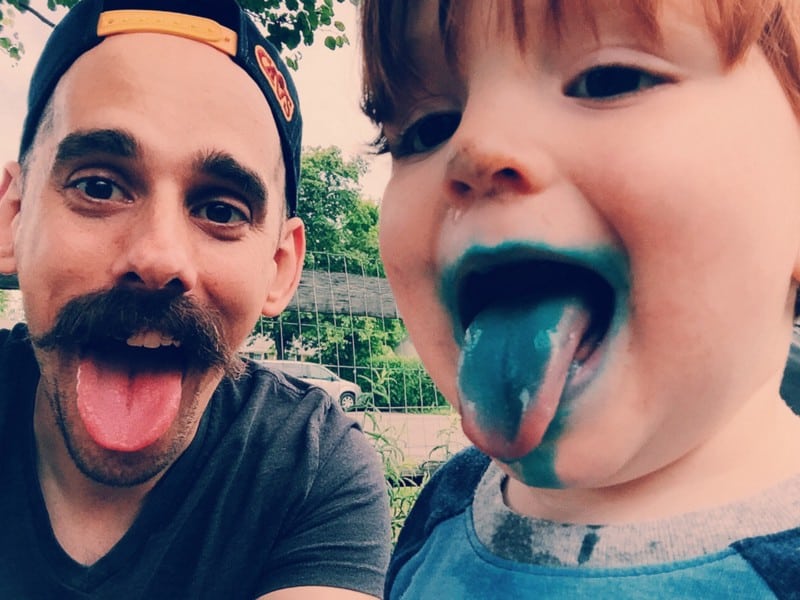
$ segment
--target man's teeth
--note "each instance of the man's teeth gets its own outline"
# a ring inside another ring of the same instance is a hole
[[[146,332],[140,332],[135,334],[128,338],[126,342],[128,346],[137,347],[142,347],[150,349],[154,349],[162,347],[180,347],[180,342],[157,332],[151,331]]]

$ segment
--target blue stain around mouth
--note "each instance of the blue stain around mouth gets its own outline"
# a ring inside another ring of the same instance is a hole
[[[542,262],[580,267],[596,274],[606,281],[614,293],[616,299],[610,326],[611,333],[626,319],[628,305],[627,301],[630,289],[630,268],[627,256],[619,250],[609,247],[579,248],[559,248],[535,242],[510,240],[496,246],[476,245],[470,248],[451,265],[444,269],[440,278],[439,295],[451,319],[455,338],[459,345],[463,344],[465,329],[462,319],[460,300],[464,281],[470,274],[489,271],[504,265]]]
[[[525,242],[510,241],[494,247],[474,246],[443,272],[440,282],[440,295],[453,323],[454,336],[462,350],[459,368],[459,388],[462,399],[462,415],[487,452],[507,463],[524,483],[546,487],[560,487],[555,467],[557,441],[566,426],[572,400],[589,382],[574,384],[570,379],[581,360],[572,359],[580,335],[590,340],[582,352],[591,352],[592,345],[615,334],[627,317],[630,280],[628,259],[622,252],[610,247],[566,249]],[[549,386],[560,390],[557,397],[546,401],[557,405],[552,419],[535,414],[540,390]],[[527,451],[525,437],[544,417],[546,429]],[[591,314],[590,325],[570,325],[569,311]],[[545,374],[554,362],[565,373],[566,382]],[[513,456],[503,456],[508,448],[514,449]],[[524,456],[515,455],[522,447]],[[580,333],[570,332],[570,326]]]

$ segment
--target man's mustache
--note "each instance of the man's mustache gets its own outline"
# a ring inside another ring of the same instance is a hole
[[[136,333],[155,331],[180,343],[179,351],[189,367],[204,370],[220,368],[233,376],[241,371],[241,361],[222,337],[221,318],[217,312],[200,305],[190,297],[167,290],[149,291],[123,287],[116,287],[109,290],[90,293],[70,300],[59,312],[52,328],[41,336],[32,336],[32,342],[41,349],[75,351],[107,346],[113,340],[124,342]]]

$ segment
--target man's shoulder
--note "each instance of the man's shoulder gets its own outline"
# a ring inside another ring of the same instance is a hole
[[[335,401],[323,390],[248,360],[243,376],[236,378],[225,378],[216,392],[211,416],[212,436],[223,435],[228,439],[246,437],[248,444],[258,446],[261,452],[253,455],[268,460],[277,460],[270,452],[278,453],[281,461],[292,462],[298,467],[302,463],[305,469],[318,467],[332,455],[345,450],[358,455],[367,454],[370,459],[373,452],[356,422],[345,414]],[[286,448],[293,448],[296,452],[286,453]]]
[[[0,386],[6,387],[12,385],[17,385],[21,382],[38,376],[38,368],[29,337],[27,326],[20,322],[11,329],[0,329]],[[5,394],[11,394],[10,390],[6,389]]]
[[[30,347],[29,332],[25,323],[18,323],[9,329],[0,329],[0,352],[5,352],[7,348],[12,347],[15,349],[21,347]]]
[[[38,377],[38,368],[29,339],[27,328],[24,324],[19,324],[10,329],[0,329],[0,433],[1,441],[14,444],[10,439],[25,430],[19,426],[25,419],[30,418]]]
[[[191,469],[204,502],[245,507],[237,513],[238,529],[227,533],[225,543],[230,545],[235,537],[240,548],[252,547],[255,533],[263,558],[256,561],[263,576],[258,593],[299,585],[332,585],[379,593],[388,559],[388,511],[384,479],[377,455],[359,428],[324,391],[248,362],[246,372],[237,379],[224,379],[216,393],[202,443],[208,459]],[[323,548],[336,548],[335,555],[323,557],[318,553]]]
[[[281,414],[288,418],[299,418],[305,420],[311,418],[326,418],[335,417],[334,402],[325,392],[303,381],[289,377],[282,373],[251,360],[246,360],[244,371],[241,376],[222,380],[217,392],[223,399],[228,410],[239,413],[243,411],[260,417],[268,416],[267,423],[280,426]]]

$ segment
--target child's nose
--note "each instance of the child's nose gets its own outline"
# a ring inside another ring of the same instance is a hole
[[[530,140],[521,140],[519,129],[504,132],[496,129],[490,131],[470,125],[465,116],[461,125],[451,141],[452,154],[447,164],[446,175],[446,192],[453,202],[464,204],[485,199],[495,199],[540,193],[554,182],[556,169],[552,159],[541,146],[531,144]]]

